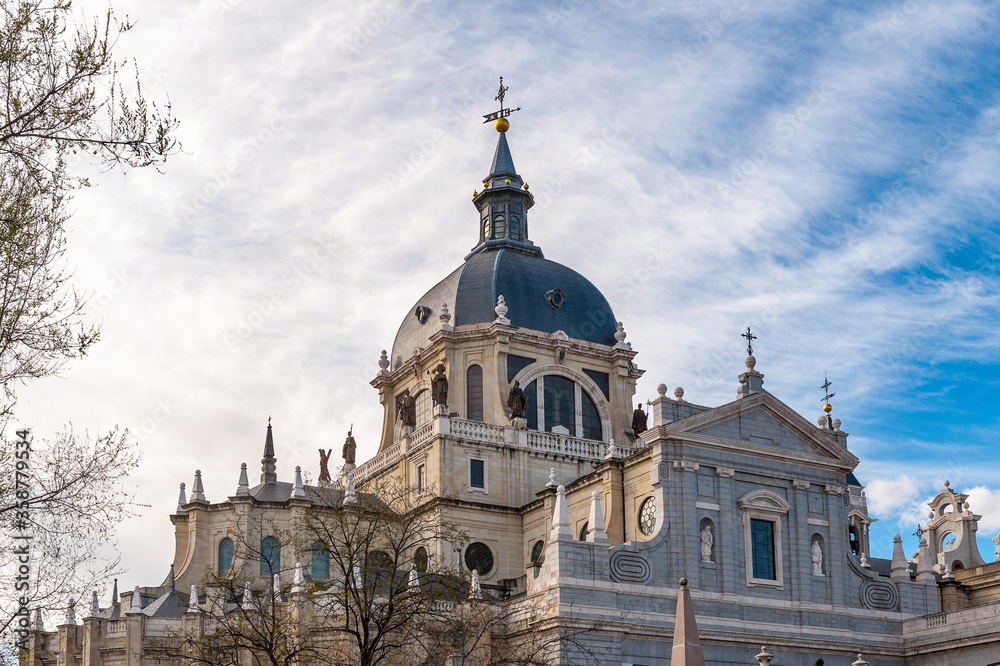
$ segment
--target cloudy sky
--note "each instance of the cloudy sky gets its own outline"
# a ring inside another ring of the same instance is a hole
[[[832,382],[834,415],[842,420],[875,516],[872,555],[890,557],[892,533],[901,532],[908,554],[917,548],[914,531],[944,479],[970,494],[988,560],[1000,522],[996,396],[998,392],[998,192],[1000,188],[1000,60],[996,4],[971,0],[809,3],[780,0],[709,0],[648,3],[284,2],[257,0],[114,1],[137,25],[115,46],[119,55],[137,58],[148,96],[172,101],[184,149],[159,172],[101,173],[74,201],[68,257],[104,333],[93,353],[57,378],[34,381],[20,391],[19,422],[46,438],[68,422],[95,435],[119,423],[139,437],[145,458],[132,483],[143,514],[120,527],[125,587],[159,584],[171,564],[177,485],[202,469],[207,497],[218,502],[235,491],[241,461],[257,471],[268,416],[272,416],[281,478],[289,481],[296,463],[317,474],[318,447],[338,447],[353,422],[361,461],[375,453],[382,412],[369,381],[413,301],[457,266],[478,238],[471,194],[488,171],[497,135],[480,117],[493,110],[498,77],[503,75],[514,114],[508,136],[516,166],[538,198],[531,214],[532,238],[551,259],[578,269],[605,292],[646,370],[638,397],[652,399],[657,383],[684,387],[690,401],[713,406],[734,399],[744,354],[739,333],[750,324],[760,337],[754,349],[768,389],[813,422],[822,406],[824,372]],[[91,16],[107,4],[89,0],[73,5]]]

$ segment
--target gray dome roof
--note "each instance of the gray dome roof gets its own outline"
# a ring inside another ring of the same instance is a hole
[[[496,319],[495,308],[498,296],[503,295],[508,309],[507,317],[513,326],[549,333],[561,330],[571,338],[610,346],[615,344],[616,319],[606,298],[590,281],[572,269],[534,254],[527,254],[508,247],[477,252],[457,269],[431,289],[414,304],[400,326],[392,350],[393,369],[410,358],[415,348],[427,346],[428,338],[440,328],[439,317],[443,303],[447,303],[452,316],[450,323],[454,326],[488,323]]]

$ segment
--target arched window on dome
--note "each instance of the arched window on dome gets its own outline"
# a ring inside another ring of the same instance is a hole
[[[575,383],[570,379],[557,375],[548,375],[543,378],[544,426],[544,431],[550,431],[557,426],[564,426],[572,436],[577,436],[575,412]]]
[[[510,238],[514,240],[520,240],[520,222],[518,217],[514,215],[510,215]]]
[[[493,238],[505,238],[506,226],[504,214],[493,215]]]
[[[327,546],[321,541],[316,541],[313,545],[311,553],[311,575],[314,580],[327,579],[330,577],[330,552]]]
[[[468,420],[482,421],[484,417],[483,402],[483,372],[481,366],[477,365],[473,365],[468,368],[467,373],[466,389],[467,395],[467,416]]]
[[[220,577],[225,577],[231,572],[235,549],[234,543],[230,538],[225,538],[219,543],[218,554],[218,573]]]
[[[427,390],[422,390],[415,396],[415,404],[416,426],[419,427],[430,422],[432,417],[432,411],[433,407],[432,402],[431,392]]]
[[[589,394],[585,391],[581,390],[582,422],[583,434],[583,438],[598,441],[603,441],[603,434],[600,416],[595,404]]]
[[[261,540],[260,574],[269,576],[278,574],[280,570],[280,545],[278,539],[272,536],[268,536]]]
[[[538,430],[538,419],[537,380],[529,383],[523,390],[527,404],[524,416],[528,430]]]

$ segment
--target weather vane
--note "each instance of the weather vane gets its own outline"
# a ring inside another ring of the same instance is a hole
[[[521,110],[520,107],[513,109],[503,107],[504,100],[506,91],[510,88],[503,85],[503,77],[500,77],[500,84],[498,93],[494,99],[500,103],[500,110],[486,115],[484,117],[484,124],[495,120],[499,120],[510,116],[513,112]]]
[[[830,398],[835,397],[835,393],[830,393],[829,389],[832,384],[828,379],[826,374],[823,375],[825,380],[823,385],[820,386],[827,392],[822,401],[825,403],[829,403]]]
[[[741,337],[747,338],[747,351],[748,355],[752,356],[753,352],[752,345],[753,340],[758,339],[757,336],[753,335],[749,326],[748,327],[746,333],[741,334]]]

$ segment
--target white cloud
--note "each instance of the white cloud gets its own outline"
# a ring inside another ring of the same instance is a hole
[[[965,491],[969,496],[968,501],[971,511],[983,517],[979,522],[979,528],[981,532],[990,533],[988,537],[1000,531],[1000,488],[991,488],[983,486],[977,486]]]
[[[906,475],[890,479],[873,479],[866,485],[866,491],[870,512],[873,516],[888,517],[899,514],[913,505],[920,496],[920,487],[916,480]]]

